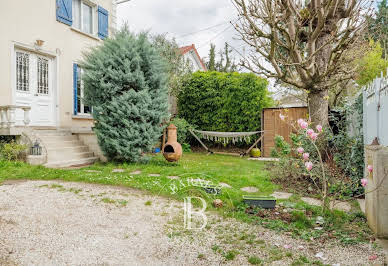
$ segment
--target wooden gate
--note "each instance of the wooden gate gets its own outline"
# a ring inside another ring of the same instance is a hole
[[[288,108],[267,108],[263,109],[262,114],[261,127],[265,132],[263,140],[261,143],[262,157],[271,157],[271,152],[275,145],[274,139],[276,135],[283,136],[286,141],[290,143],[290,135],[293,131],[293,128],[287,123],[283,121],[279,118],[279,114],[281,113],[287,116],[287,121],[296,121],[300,118],[306,119],[308,115],[308,111],[307,107],[292,107]]]

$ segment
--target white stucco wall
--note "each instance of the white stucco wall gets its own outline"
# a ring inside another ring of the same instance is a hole
[[[200,71],[206,71],[202,66],[196,54],[193,50],[190,51],[184,54],[184,56],[185,60],[189,60],[189,61],[192,65],[192,70],[193,72]]]
[[[91,125],[92,119],[77,119],[73,117],[73,63],[79,62],[82,57],[81,53],[89,48],[102,43],[98,37],[93,38],[74,30],[69,26],[61,23],[56,20],[56,0],[41,0],[37,1],[25,0],[1,0],[2,6],[0,10],[0,105],[7,105],[14,104],[15,98],[13,94],[15,87],[13,75],[14,71],[14,48],[26,49],[49,56],[55,59],[56,73],[55,89],[57,93],[56,97],[57,101],[57,125],[60,127],[86,127]],[[115,17],[115,8],[112,3],[112,0],[88,0],[106,9],[109,13],[109,27],[110,35],[116,24]],[[44,44],[39,51],[33,46],[37,39],[44,41]]]

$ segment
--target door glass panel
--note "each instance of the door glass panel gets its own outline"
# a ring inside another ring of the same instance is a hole
[[[21,52],[16,52],[16,85],[17,90],[22,91],[29,91],[29,63],[30,61],[29,54]]]
[[[37,92],[40,94],[49,94],[49,72],[48,68],[49,64],[48,65],[48,60],[44,58],[38,57],[37,66]]]
[[[87,33],[92,34],[93,30],[92,29],[92,7],[83,3],[82,2],[83,24],[83,31]]]

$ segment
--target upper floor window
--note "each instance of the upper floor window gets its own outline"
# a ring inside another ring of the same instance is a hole
[[[89,34],[94,34],[94,27],[95,21],[94,16],[95,12],[96,14],[95,7],[91,5],[87,2],[82,0],[73,0],[73,26],[77,29]]]
[[[73,27],[73,28],[90,35],[98,36],[101,40],[109,37],[109,12],[102,7],[95,4],[93,0],[56,0],[56,15],[57,21]]]

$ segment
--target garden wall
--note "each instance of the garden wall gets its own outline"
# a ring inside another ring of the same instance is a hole
[[[374,168],[372,173],[368,173],[367,166],[365,171],[368,179],[368,184],[366,188],[366,199],[365,210],[369,225],[379,238],[388,238],[388,166],[388,148],[380,145],[368,145],[365,147],[366,165],[370,165]]]
[[[288,121],[296,121],[300,118],[307,119],[308,111],[307,107],[291,107],[289,108],[267,108],[263,109],[262,114],[262,123],[261,128],[265,131],[263,140],[261,143],[261,148],[263,157],[270,157],[272,149],[275,147],[275,143],[274,139],[276,135],[280,135],[289,143],[291,143],[290,136],[294,129],[287,123],[286,123],[280,119],[279,114],[281,113],[287,116]]]
[[[368,182],[366,190],[366,215],[368,219],[368,223],[377,236],[381,238],[388,238],[388,76],[384,77],[382,73],[381,77],[376,78],[371,84],[363,88],[363,124],[364,134],[365,152],[365,169],[369,166],[373,166],[373,172],[369,173],[366,171]]]

